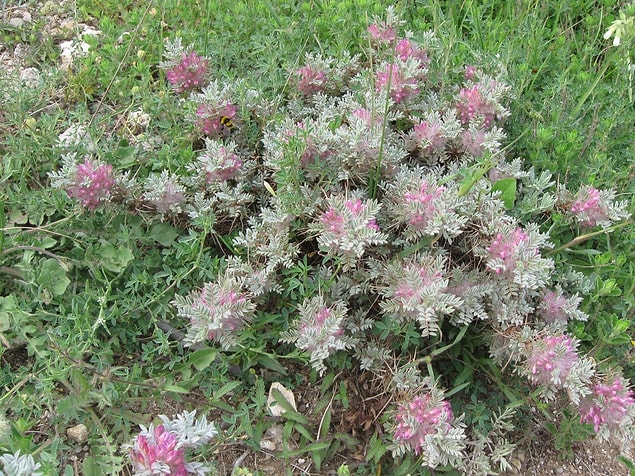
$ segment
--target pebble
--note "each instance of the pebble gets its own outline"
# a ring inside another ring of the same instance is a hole
[[[19,17],[12,17],[8,22],[9,26],[13,27],[14,28],[21,28],[24,24],[25,23],[23,19]]]
[[[83,443],[87,439],[88,435],[88,431],[87,427],[83,424],[78,424],[78,425],[68,428],[66,431],[67,436],[71,439],[79,443]]]

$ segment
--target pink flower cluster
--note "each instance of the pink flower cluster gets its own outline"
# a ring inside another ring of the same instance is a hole
[[[591,394],[585,397],[579,405],[579,409],[581,416],[581,422],[586,423],[593,424],[595,431],[598,432],[601,426],[606,425],[613,428],[618,427],[634,404],[633,391],[627,387],[622,378],[616,378],[611,385],[596,384],[593,386]]]
[[[532,344],[532,349],[527,361],[527,366],[533,381],[538,384],[543,385],[555,384],[562,385],[569,375],[573,366],[579,358],[575,349],[576,345],[572,338],[565,335],[547,336],[537,341]]]
[[[229,124],[236,122],[237,107],[227,101],[226,103],[218,107],[214,107],[207,104],[199,104],[196,113],[198,118],[197,125],[203,134],[207,136],[221,136],[228,132],[230,128]]]
[[[191,91],[204,85],[207,80],[206,76],[208,71],[208,60],[200,56],[195,51],[188,54],[182,53],[181,61],[177,64],[166,71],[166,77],[169,83],[173,86],[177,93],[181,93],[185,91]]]
[[[528,235],[519,227],[509,234],[498,233],[491,245],[485,249],[489,254],[489,259],[486,267],[491,269],[497,274],[504,274],[508,275],[512,273],[516,267],[520,248],[528,241]]]
[[[333,207],[331,207],[320,217],[320,221],[325,225],[325,230],[342,237],[346,235],[345,222],[345,218],[344,214]],[[366,205],[362,203],[361,199],[354,200],[356,201],[347,200],[344,205],[347,210],[351,212],[354,217],[358,217],[362,215],[366,209]],[[366,226],[375,231],[379,231],[379,227],[376,222],[375,218],[372,218],[367,221]]]
[[[449,423],[453,418],[453,413],[449,402],[445,401],[435,402],[430,394],[415,397],[410,403],[400,406],[396,418],[397,425],[394,434],[395,441],[403,444],[419,455],[426,446],[426,436],[438,433],[441,424],[449,427]]]
[[[163,425],[158,425],[152,433],[138,435],[133,446],[130,450],[130,457],[135,470],[143,474],[167,474],[175,476],[187,476],[187,472],[184,453],[182,449],[177,448],[178,441],[177,437],[174,433],[166,431]]]
[[[208,184],[216,182],[220,182],[229,180],[235,177],[243,163],[236,154],[228,150],[222,145],[218,150],[218,154],[212,157],[207,154],[203,154],[199,159],[204,166],[203,172],[205,176],[205,179]]]
[[[112,176],[112,166],[109,164],[102,164],[97,161],[91,161],[87,158],[83,163],[78,165],[76,172],[71,185],[66,190],[69,197],[78,199],[81,204],[89,210],[93,210],[109,199],[112,188],[115,182]]]
[[[213,317],[214,325],[208,328],[207,338],[211,340],[220,341],[224,334],[230,334],[241,329],[244,325],[244,319],[240,313],[231,311],[235,308],[240,309],[247,303],[247,298],[244,294],[231,289],[219,288],[215,283],[206,283],[197,300],[194,305],[197,309],[202,310],[209,315]]]
[[[482,130],[479,129],[475,130],[466,130],[461,133],[461,138],[464,149],[473,156],[477,158],[482,157],[486,149],[485,145],[486,133]]]
[[[404,38],[399,41],[396,46],[395,51],[396,55],[403,61],[406,61],[411,58],[418,60],[422,68],[428,66],[430,59],[426,51],[421,49],[418,45],[414,43],[410,40]]]
[[[423,306],[427,299],[427,287],[444,281],[443,274],[439,271],[434,271],[425,266],[419,268],[416,264],[406,265],[404,271],[404,279],[398,281],[393,294],[394,299],[398,301],[407,310],[413,310]],[[411,279],[413,268],[416,270],[418,280],[415,284]]]
[[[437,213],[437,209],[435,202],[441,195],[445,189],[443,186],[435,187],[429,187],[429,183],[423,181],[418,192],[407,192],[404,197],[407,204],[412,205],[412,209],[409,215],[408,223],[416,229],[425,229],[429,221],[432,220]]]
[[[398,63],[388,63],[385,68],[377,73],[376,82],[376,89],[378,92],[384,89],[390,91],[390,96],[397,104],[409,98],[418,94],[419,90],[417,86],[417,79],[413,77],[408,77]]]
[[[546,290],[541,295],[542,300],[539,306],[540,314],[547,323],[552,323],[557,322],[566,323],[568,320],[568,316],[564,308],[567,306],[568,302],[567,298],[561,293]]]
[[[600,191],[591,187],[585,187],[578,192],[573,203],[570,208],[570,212],[581,219],[583,225],[591,227],[596,225],[601,222],[608,220],[607,208],[601,203]]]
[[[447,138],[443,135],[443,131],[441,127],[441,123],[436,121],[432,122],[427,121],[423,121],[414,125],[412,133],[413,137],[421,149],[426,153],[430,153],[443,150],[447,142]]]
[[[299,81],[297,87],[299,91],[307,96],[313,95],[323,90],[327,81],[327,77],[324,71],[317,70],[310,65],[306,65],[296,71],[296,73],[299,77]]]
[[[332,351],[337,350],[336,341],[342,336],[344,332],[342,328],[338,326],[333,326],[329,327],[325,326],[326,320],[334,314],[332,310],[326,306],[322,306],[313,315],[307,316],[307,319],[302,321],[298,329],[298,335],[300,338],[305,337],[308,344],[302,349],[311,353],[320,350],[325,350],[330,353]]]
[[[395,40],[396,32],[394,26],[387,24],[382,22],[378,24],[371,24],[367,29],[367,30],[372,41],[379,43],[391,43]]]
[[[484,97],[481,90],[484,86],[480,83],[467,88],[462,88],[459,93],[459,99],[456,107],[460,115],[461,121],[465,124],[469,123],[472,119],[478,116],[483,118],[483,126],[487,128],[491,125],[496,116],[496,111],[493,105],[487,100]]]

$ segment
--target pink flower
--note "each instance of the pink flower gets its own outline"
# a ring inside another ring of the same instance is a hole
[[[608,212],[607,208],[601,201],[600,191],[591,187],[586,187],[579,190],[576,195],[574,203],[570,206],[570,212],[581,220],[583,226],[587,226],[591,227],[608,220]]]
[[[379,24],[371,24],[367,29],[368,32],[372,40],[381,43],[392,43],[395,38],[395,28],[383,22]]]
[[[486,149],[485,144],[485,132],[481,130],[466,130],[461,133],[461,138],[464,149],[474,157],[482,157]]]
[[[112,176],[112,166],[109,164],[101,164],[97,161],[92,162],[87,158],[83,163],[78,165],[76,173],[73,178],[73,182],[67,189],[67,193],[69,197],[78,199],[82,205],[89,210],[93,210],[106,201],[110,196],[112,188],[115,182]]]
[[[495,109],[482,95],[480,89],[483,86],[479,83],[469,88],[464,88],[459,91],[459,99],[456,107],[460,115],[461,121],[464,123],[469,123],[476,115],[483,117],[483,126],[487,128],[492,123],[495,118]]]
[[[228,123],[234,123],[237,112],[237,107],[228,102],[223,105],[218,107],[213,107],[207,104],[200,104],[197,109],[196,114],[198,118],[197,125],[203,134],[210,136],[219,136],[228,130]]]
[[[420,49],[416,44],[412,42],[408,39],[401,39],[397,44],[395,50],[396,55],[403,61],[406,61],[411,58],[418,60],[422,68],[428,65],[430,61],[426,51]]]
[[[434,122],[424,121],[414,125],[412,134],[417,143],[422,149],[426,153],[443,150],[447,142],[447,138],[444,137],[440,122]]]
[[[469,80],[473,80],[475,77],[476,73],[476,69],[474,66],[470,65],[465,65],[465,79]]]
[[[223,145],[218,149],[218,153],[213,157],[207,154],[203,154],[199,159],[204,166],[204,172],[206,183],[221,182],[233,179],[240,170],[242,162],[236,154],[227,150]]]
[[[545,322],[549,323],[560,322],[566,323],[568,319],[568,315],[564,309],[568,304],[567,298],[560,293],[553,291],[544,291],[542,294],[542,301],[539,306],[539,311]]]
[[[325,72],[316,70],[310,65],[307,65],[295,71],[300,78],[297,87],[299,91],[308,96],[312,95],[323,90],[327,81],[327,77]]]
[[[405,77],[401,71],[398,64],[387,64],[385,68],[377,73],[376,84],[376,89],[378,92],[389,87],[390,87],[390,96],[397,104],[412,96],[418,94],[419,90],[417,87],[417,79]]]
[[[527,365],[532,379],[535,383],[542,385],[557,384],[562,385],[569,375],[572,367],[579,358],[575,349],[576,345],[571,337],[564,335],[558,336],[549,336],[537,341],[532,344],[532,349],[527,361]]]
[[[177,438],[175,434],[170,432],[165,431],[163,425],[160,425],[155,428],[153,433],[139,435],[130,451],[130,457],[136,470],[145,474],[167,474],[175,476],[187,476],[184,454],[183,450],[177,448]]]
[[[337,235],[344,235],[344,216],[332,207],[331,207],[320,217],[320,221],[324,224],[326,230]]]
[[[617,428],[635,403],[633,396],[633,391],[626,386],[623,378],[616,378],[611,385],[595,384],[592,389],[592,393],[584,398],[579,405],[579,409],[581,416],[581,422],[592,424],[597,433],[604,424],[610,428]]]
[[[365,122],[366,126],[369,128],[380,126],[382,125],[384,120],[384,116],[379,114],[373,113],[364,108],[360,108],[353,111],[352,114],[360,119]]]
[[[397,425],[394,432],[394,437],[395,441],[401,443],[419,455],[426,446],[426,436],[438,433],[440,428],[444,427],[449,427],[449,423],[453,418],[452,410],[449,402],[445,401],[435,402],[430,394],[415,397],[410,403],[404,405],[400,405],[396,417]]]
[[[437,209],[435,202],[441,195],[445,189],[444,187],[429,187],[428,182],[422,182],[418,192],[409,192],[404,195],[406,203],[413,205],[409,216],[408,223],[416,229],[425,229],[430,220],[434,218],[437,213]]]
[[[169,83],[173,86],[177,93],[195,89],[203,85],[206,81],[206,77],[208,69],[208,60],[200,56],[194,52],[190,52],[187,56],[184,52],[179,63],[166,71],[166,77]]]
[[[489,258],[487,266],[497,274],[503,274],[510,275],[516,267],[521,253],[521,249],[528,241],[528,235],[519,227],[512,232],[507,234],[498,233],[491,245],[485,249],[489,254]]]

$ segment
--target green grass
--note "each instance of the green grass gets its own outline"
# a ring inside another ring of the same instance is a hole
[[[306,51],[340,58],[346,51],[366,57],[369,50],[364,34],[370,17],[383,14],[388,3],[367,0],[327,1],[194,1],[161,0],[154,2],[76,0],[68,17],[97,27],[103,34],[88,40],[92,51],[67,75],[55,71],[61,37],[51,38],[42,17],[18,30],[0,23],[0,32],[8,51],[23,43],[30,49],[24,63],[50,73],[37,88],[9,89],[11,78],[0,71],[0,76],[0,144],[0,329],[2,366],[0,404],[11,423],[10,438],[0,436],[0,448],[34,454],[48,474],[73,474],[71,456],[79,445],[64,436],[67,428],[82,421],[92,430],[82,454],[85,474],[108,474],[113,467],[125,473],[120,445],[131,440],[141,424],[167,409],[195,408],[213,414],[227,432],[219,447],[229,455],[218,465],[222,471],[247,448],[254,449],[274,422],[267,416],[265,385],[276,379],[302,393],[314,388],[316,407],[282,420],[284,435],[295,433],[313,461],[331,469],[344,462],[337,454],[355,455],[363,438],[324,430],[325,415],[350,413],[347,391],[330,372],[321,380],[289,346],[274,347],[267,329],[280,325],[294,311],[290,304],[281,315],[264,315],[249,336],[251,348],[219,355],[192,353],[175,344],[155,325],[164,319],[183,329],[169,302],[214,277],[223,265],[231,235],[215,234],[204,220],[187,229],[173,223],[149,222],[143,216],[123,213],[80,213],[63,191],[49,189],[48,174],[60,167],[56,138],[72,123],[89,123],[99,151],[116,169],[143,174],[164,169],[181,172],[196,154],[191,131],[182,122],[180,105],[170,92],[158,63],[162,60],[164,39],[178,36],[210,59],[210,69],[222,83],[242,80],[277,104],[289,90],[289,72],[302,64]],[[618,190],[634,212],[635,168],[632,131],[635,115],[624,58],[630,43],[616,48],[601,36],[618,14],[613,1],[515,2],[455,2],[408,1],[395,6],[416,38],[431,28],[452,54],[439,59],[448,78],[460,75],[464,64],[502,64],[515,96],[505,128],[511,145],[508,157],[520,157],[540,170],[547,169],[572,191],[581,183]],[[635,360],[631,338],[635,316],[635,228],[632,224],[575,245],[558,257],[598,283],[581,307],[593,318],[571,329],[598,361],[609,359],[631,379],[635,378]],[[170,138],[153,152],[134,152],[124,123],[127,112],[141,108],[152,116],[152,131]],[[289,295],[316,292],[300,263],[288,274]],[[368,457],[354,474],[375,474],[386,443],[372,439]],[[552,237],[556,248],[569,242],[578,232],[571,230]],[[352,363],[344,361],[335,366],[349,376]],[[485,400],[488,390],[474,385],[473,394]],[[486,419],[475,412],[469,420],[483,426]],[[473,359],[486,359],[475,343]],[[287,449],[281,460],[294,458],[294,449]],[[466,397],[466,409],[481,407]],[[494,406],[503,404],[501,396],[492,396]],[[244,445],[233,451],[239,439]]]

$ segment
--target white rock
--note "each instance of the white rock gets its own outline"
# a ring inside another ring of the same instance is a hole
[[[283,385],[278,382],[271,383],[271,385],[267,402],[270,411],[273,416],[279,416],[283,414],[286,410],[276,402],[276,398],[273,392],[274,390],[278,390],[293,409],[293,410],[297,412],[297,408],[294,395],[290,390],[286,389]]]
[[[66,430],[66,433],[69,438],[79,443],[83,443],[87,439],[88,435],[88,431],[87,427],[83,424],[78,424],[77,426],[71,427]]]

